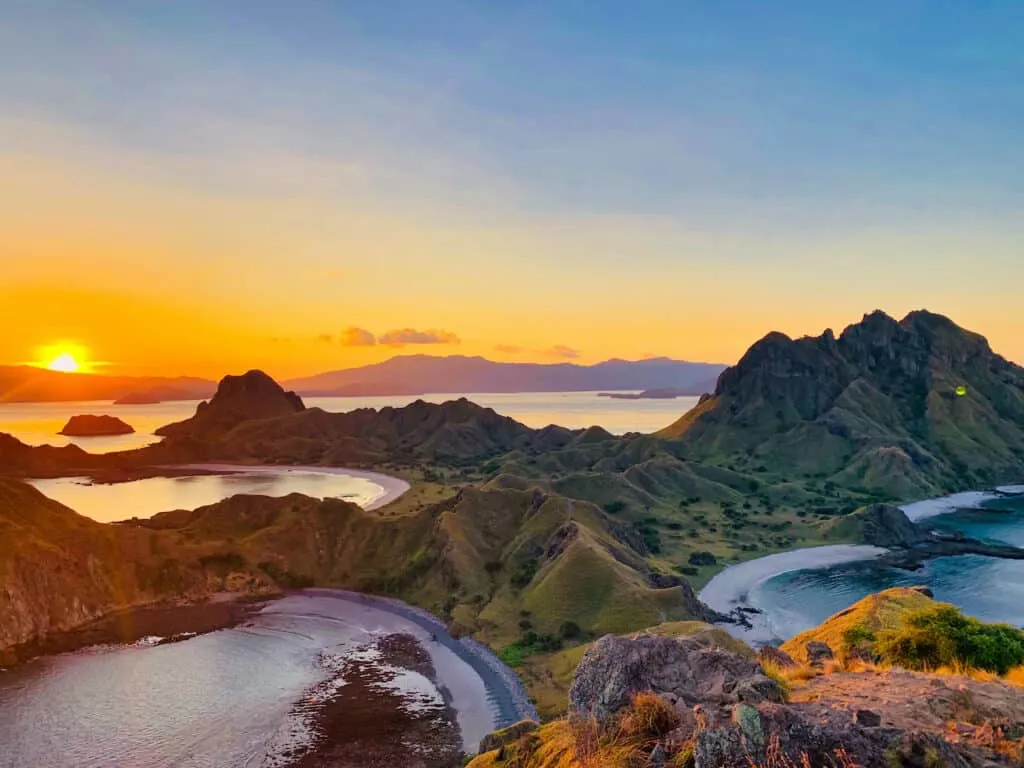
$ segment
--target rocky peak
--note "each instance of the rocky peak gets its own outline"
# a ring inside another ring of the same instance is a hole
[[[214,396],[210,401],[200,403],[192,419],[160,428],[156,433],[165,436],[175,436],[186,435],[196,437],[225,432],[246,421],[272,418],[291,415],[305,410],[305,406],[300,397],[293,392],[286,391],[263,371],[252,370],[240,376],[227,376],[222,379]]]

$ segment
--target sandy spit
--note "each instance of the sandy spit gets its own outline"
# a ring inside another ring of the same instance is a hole
[[[174,465],[174,469],[221,473],[237,472],[252,473],[270,473],[299,472],[349,476],[362,478],[370,481],[380,488],[380,494],[361,506],[368,511],[382,507],[398,498],[410,489],[410,485],[406,480],[377,472],[339,467],[277,465],[250,465],[209,463],[205,464]]]

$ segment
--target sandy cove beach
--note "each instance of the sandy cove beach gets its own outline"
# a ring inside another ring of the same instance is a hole
[[[700,600],[720,613],[733,613],[738,608],[749,608],[759,611],[760,607],[751,598],[752,591],[759,585],[775,577],[792,571],[827,567],[844,563],[875,558],[888,552],[885,548],[863,545],[830,545],[801,549],[775,554],[730,566],[719,573],[699,593]],[[755,647],[774,643],[780,639],[770,628],[767,615],[760,613],[746,613],[750,627],[733,624],[721,625],[732,635]]]
[[[953,512],[959,509],[976,509],[981,507],[984,502],[998,499],[1007,495],[1013,495],[1024,494],[1024,485],[1004,485],[991,490],[963,492],[936,498],[923,500],[907,504],[900,507],[911,521],[916,522],[932,517]]]
[[[174,470],[203,472],[213,474],[239,472],[250,473],[264,473],[301,472],[348,476],[362,478],[370,481],[382,489],[380,494],[362,506],[367,510],[373,510],[384,506],[400,497],[410,489],[410,484],[403,479],[373,471],[340,467],[273,465],[256,465],[208,463],[204,464],[174,465]]]
[[[801,549],[775,554],[730,566],[718,574],[701,590],[699,597],[705,604],[722,613],[732,613],[739,609],[747,608],[760,611],[760,607],[752,596],[756,587],[775,577],[792,571],[823,568],[846,563],[876,558],[889,551],[883,548],[864,545],[829,545]],[[965,492],[909,503],[900,507],[911,521],[916,522],[958,510],[980,508],[984,502],[1010,495],[1024,494],[1024,485],[1004,485],[991,490]],[[745,614],[752,626],[746,627],[734,624],[723,625],[732,635],[756,646],[774,643],[781,639],[770,627],[769,617],[763,613],[751,612]]]

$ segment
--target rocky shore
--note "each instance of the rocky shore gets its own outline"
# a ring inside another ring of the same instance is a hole
[[[82,626],[66,631],[49,633],[40,639],[0,651],[0,666],[10,667],[41,656],[72,652],[95,646],[127,645],[147,640],[154,644],[183,640],[205,633],[240,625],[265,605],[268,598],[247,596],[236,593],[221,593],[201,601],[135,607],[113,612]]]

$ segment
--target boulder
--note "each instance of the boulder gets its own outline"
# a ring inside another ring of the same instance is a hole
[[[805,646],[809,663],[814,666],[820,666],[826,661],[831,660],[835,658],[834,653],[830,647],[826,643],[818,641],[810,641]]]
[[[569,694],[569,710],[572,715],[607,718],[630,703],[636,692],[648,691],[670,696],[685,706],[731,704],[741,702],[754,703],[784,700],[784,692],[777,682],[767,677],[756,662],[739,654],[709,644],[706,638],[667,638],[642,633],[630,638],[609,635],[602,638],[589,649],[578,666]]]
[[[865,731],[857,727],[849,716],[836,716],[825,718],[799,707],[765,703],[756,707],[745,704],[734,705],[732,713],[732,722],[728,725],[699,732],[694,741],[694,768],[749,768],[753,765],[817,766],[854,765],[870,768],[883,768],[888,765],[886,751],[901,732]],[[840,754],[848,756],[846,763],[839,759]]]
[[[119,418],[107,415],[87,415],[75,415],[70,419],[59,433],[65,436],[82,437],[113,436],[131,434],[135,432],[134,428]]]
[[[854,712],[854,719],[857,724],[864,727],[880,727],[882,723],[882,719],[881,715],[871,710],[859,709]]]

